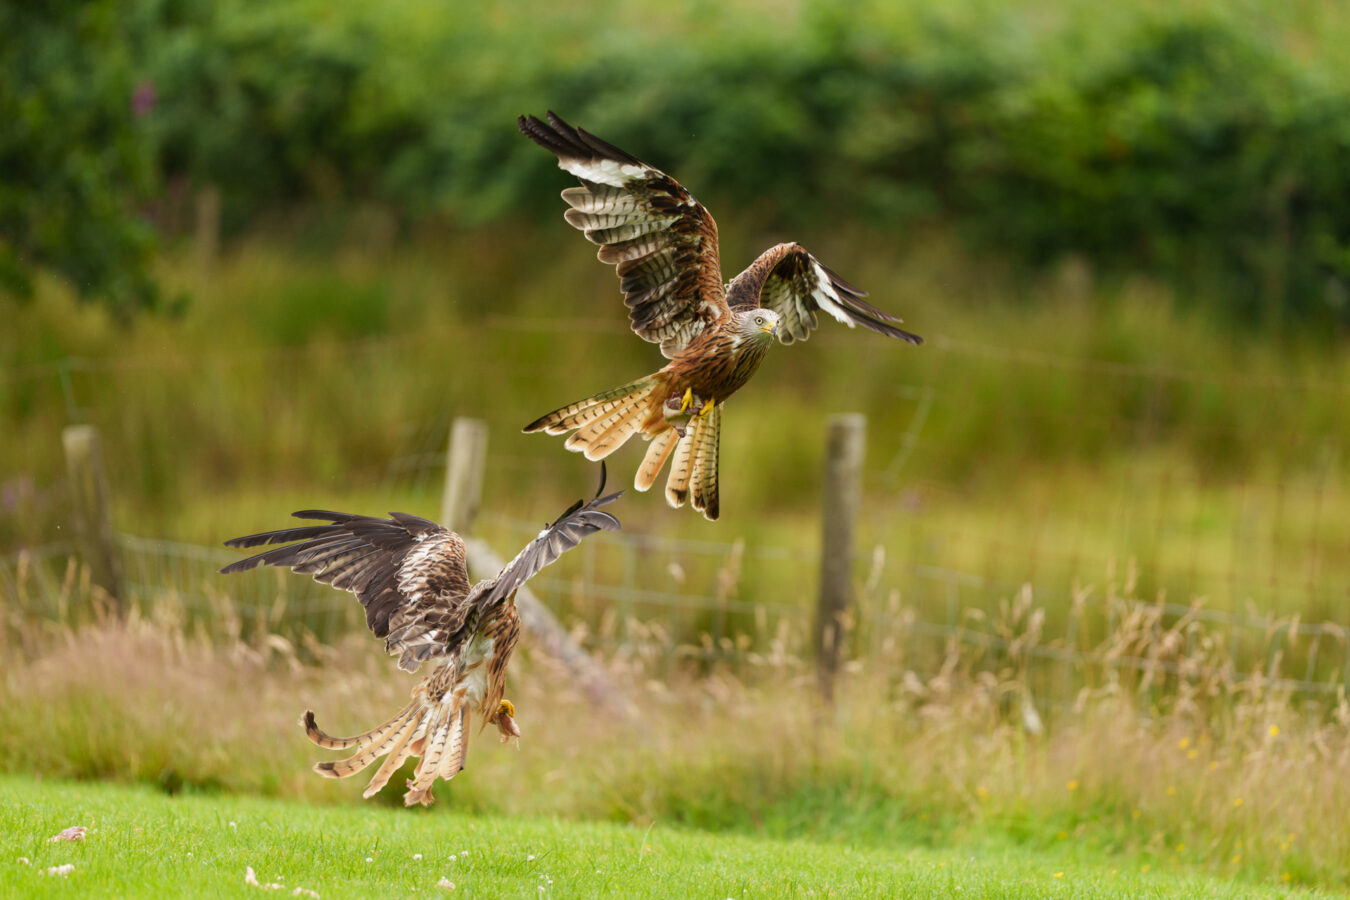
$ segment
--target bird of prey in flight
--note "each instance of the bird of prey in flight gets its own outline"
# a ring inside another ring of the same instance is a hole
[[[296,511],[295,518],[324,522],[231,539],[225,545],[241,548],[286,544],[225,566],[220,572],[228,574],[266,565],[285,567],[355,595],[365,609],[367,624],[405,671],[415,672],[424,661],[434,668],[412,691],[412,701],[385,723],[355,737],[335,738],[318,728],[313,712],[306,710],[301,724],[312,742],[325,749],[356,751],[350,758],[315,764],[318,774],[335,779],[352,775],[388,755],[363,793],[368,798],[380,790],[408,757],[421,757],[403,800],[430,806],[436,778],[452,779],[465,765],[472,711],[499,729],[503,741],[520,736],[512,703],[504,698],[506,668],[521,631],[514,595],[521,585],[591,533],[621,528],[618,519],[600,508],[616,500],[622,492],[601,496],[605,481],[602,467],[601,487],[592,501],[578,501],[547,527],[493,577],[469,585],[464,541],[455,533],[427,519],[396,511],[387,519],[318,510]]]
[[[554,410],[526,426],[524,432],[569,433],[566,448],[602,460],[637,433],[650,442],[634,480],[637,490],[648,491],[669,458],[673,457],[664,495],[672,507],[690,503],[712,521],[719,517],[718,454],[722,404],[752,377],[775,338],[786,344],[809,338],[821,311],[851,328],[857,325],[917,345],[922,338],[896,326],[902,320],[863,301],[865,293],[846,282],[796,243],[781,243],[765,251],[727,285],[722,282],[716,224],[706,209],[672,177],[549,112],[546,121],[532,116],[518,117],[519,130],[558,158],[560,167],[580,179],[581,186],[564,189],[565,219],[599,247],[599,260],[616,265],[634,333],[658,345],[669,363],[655,373]]]

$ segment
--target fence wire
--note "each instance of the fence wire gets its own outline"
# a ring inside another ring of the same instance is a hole
[[[869,468],[861,550],[854,566],[859,600],[848,624],[853,660],[892,675],[935,669],[957,647],[989,668],[1036,669],[1038,682],[1065,702],[1108,672],[1129,670],[1171,678],[1209,678],[1318,696],[1337,693],[1350,678],[1350,515],[1350,491],[1337,474],[1345,448],[1329,443],[1321,452],[1328,462],[1314,479],[1248,474],[1218,489],[1205,472],[1158,470],[1142,458],[1137,467],[1113,474],[1116,500],[1108,509],[1035,510],[976,529],[961,517],[931,513],[931,496],[959,503],[968,499],[960,482],[923,474],[942,450],[924,437],[935,415],[969,398],[951,396],[936,375],[924,383],[888,385],[900,426]],[[597,536],[533,581],[533,588],[594,653],[640,657],[654,668],[713,664],[749,677],[772,661],[806,664],[820,561],[813,534],[795,546],[743,541],[702,541],[626,532]],[[229,550],[119,534],[126,590],[142,609],[177,610],[187,625],[221,633],[299,627],[324,639],[362,626],[360,610],[349,596],[271,569],[224,578],[215,571],[238,556]],[[1215,403],[1297,403],[1311,397],[1340,398],[1350,409],[1350,384],[1299,377],[1251,376],[1101,360],[936,337],[927,348],[945,364],[1015,366],[1215,393]],[[73,420],[82,416],[80,379],[136,379],[276,363],[300,371],[315,352],[372,361],[433,340],[420,335],[240,353],[119,360],[68,359],[0,371],[0,387],[54,378]],[[52,543],[0,558],[0,595],[10,610],[51,619],[64,617],[80,591],[80,576],[66,544]],[[379,486],[392,496],[436,494],[444,477],[444,442],[455,411],[448,409],[403,424]],[[1088,410],[1079,425],[1085,433],[1128,436],[1156,428],[1164,414],[1147,398],[1136,416],[1121,422]],[[538,522],[485,512],[478,526],[506,558],[538,531]],[[479,323],[484,329],[624,332],[623,322],[496,317]],[[493,467],[509,474],[535,466],[535,458],[494,452]],[[850,353],[849,337],[822,333],[814,343]],[[1270,442],[1302,445],[1308,434],[1272,433]],[[1139,629],[1127,646],[1115,646],[1128,626]],[[1016,424],[1016,411],[990,410]]]

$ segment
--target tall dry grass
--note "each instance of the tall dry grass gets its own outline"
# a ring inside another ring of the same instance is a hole
[[[992,627],[1009,641],[1002,653],[954,639],[918,654],[904,634],[849,664],[832,711],[820,706],[804,634],[782,624],[730,664],[669,667],[669,636],[659,628],[629,622],[624,649],[601,660],[635,705],[632,718],[595,710],[554,663],[524,647],[509,681],[524,736],[519,748],[479,735],[464,773],[437,791],[442,803],[459,809],[750,830],[847,842],[949,842],[974,835],[1037,845],[1082,840],[1154,866],[1193,864],[1254,877],[1344,886],[1350,853],[1343,812],[1350,802],[1350,705],[1342,692],[1315,702],[1279,687],[1279,660],[1258,672],[1234,671],[1219,633],[1198,618],[1171,620],[1122,585],[1107,592],[1115,624],[1073,666],[1074,702],[1056,707],[1041,695],[1047,676],[1032,650],[1057,646],[1038,630],[1045,613],[1028,591],[1007,600]],[[361,730],[388,716],[412,685],[363,633],[326,643],[259,630],[218,633],[190,629],[168,601],[122,620],[92,613],[71,626],[9,618],[0,699],[0,755],[5,770],[44,776],[151,782],[169,790],[218,790],[268,794],[315,802],[359,802],[359,783],[323,780],[308,770],[323,754],[305,740],[296,719],[310,707],[332,731]],[[80,578],[71,577],[67,607],[80,607]],[[693,662],[709,639],[675,649]]]

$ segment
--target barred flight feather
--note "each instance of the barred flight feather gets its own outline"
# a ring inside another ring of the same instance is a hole
[[[573,210],[582,213],[628,213],[640,211],[639,200],[624,189],[600,185],[591,185],[568,188],[561,192],[561,196]]]
[[[625,251],[625,258],[631,257],[633,244],[639,239],[660,232],[674,220],[671,219],[650,219],[643,221],[632,221],[607,227],[588,229],[584,231],[584,236],[593,243],[617,246],[622,245],[631,248]],[[635,245],[642,247],[650,247],[654,250],[668,245],[665,237],[651,237]],[[649,255],[652,250],[643,249],[641,256]]]
[[[585,212],[574,209],[567,209],[564,214],[565,220],[576,228],[586,233],[588,238],[592,237],[591,232],[597,232],[604,229],[648,221],[644,215],[635,211],[616,212],[612,211],[600,212]]]

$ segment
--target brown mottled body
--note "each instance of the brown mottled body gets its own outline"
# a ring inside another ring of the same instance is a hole
[[[901,320],[861,300],[866,294],[845,282],[795,243],[782,243],[763,253],[727,286],[722,283],[716,222],[703,206],[673,178],[620,149],[548,113],[547,121],[522,115],[517,122],[522,133],[557,156],[560,167],[576,176],[582,185],[562,191],[566,220],[599,246],[598,259],[616,265],[634,333],[658,345],[670,362],[655,374],[557,409],[526,426],[524,432],[571,433],[565,447],[601,460],[638,433],[651,443],[634,479],[638,490],[648,490],[668,459],[673,459],[666,487],[667,502],[678,507],[687,499],[710,520],[719,517],[717,464],[721,405],[753,376],[775,336],[784,343],[808,339],[820,310],[852,328],[857,324],[894,338],[920,344],[920,338],[895,326]],[[684,423],[693,397],[700,397],[701,407]],[[683,401],[674,412],[668,404],[674,397]]]
[[[354,737],[334,737],[318,728],[313,712],[306,711],[301,723],[311,741],[326,749],[357,751],[346,759],[315,764],[315,771],[327,777],[346,777],[365,769],[382,756],[386,758],[363,793],[367,798],[380,790],[409,756],[420,758],[413,777],[408,781],[404,804],[431,804],[435,780],[452,778],[464,768],[468,744],[468,716],[474,712],[499,729],[503,741],[520,736],[513,705],[504,698],[507,666],[520,636],[520,617],[515,603],[516,591],[527,579],[594,531],[618,529],[619,521],[599,508],[620,496],[597,494],[589,503],[578,502],[542,532],[494,577],[469,586],[463,539],[436,523],[400,512],[383,519],[317,510],[294,513],[297,517],[328,522],[232,539],[227,545],[237,547],[286,544],[225,566],[221,573],[244,571],[260,565],[284,566],[356,595],[365,609],[369,627],[399,659],[399,667],[411,672],[430,659],[437,665],[412,691],[412,701],[384,724]]]

